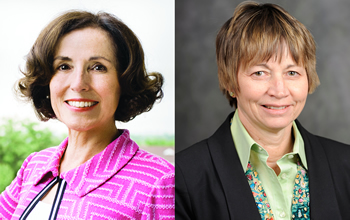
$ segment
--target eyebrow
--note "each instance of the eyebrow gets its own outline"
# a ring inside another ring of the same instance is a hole
[[[72,59],[68,57],[60,56],[58,56],[54,58],[53,61],[60,59],[59,60],[67,61],[71,61]]]
[[[111,63],[112,63],[112,61],[104,57],[100,56],[93,56],[95,57],[90,57],[89,61],[101,59],[103,59]]]
[[[260,63],[262,64],[258,64],[255,66],[260,66],[264,67],[268,69],[270,69],[268,65],[264,63]],[[290,65],[286,65],[288,66],[284,69],[288,69],[292,67],[297,67],[299,66],[292,64],[288,64]]]
[[[58,60],[67,61],[71,61],[73,60],[69,57],[65,56],[58,56],[56,57],[55,57],[53,61]],[[90,61],[101,59],[105,60],[111,63],[113,62],[108,59],[102,56],[92,56],[94,57],[90,57],[89,60]]]

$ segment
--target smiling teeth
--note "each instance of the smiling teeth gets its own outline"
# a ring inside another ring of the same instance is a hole
[[[277,107],[271,106],[265,106],[266,108],[271,109],[277,110],[281,110],[286,108],[286,106]]]
[[[68,101],[67,103],[71,106],[81,108],[94,106],[93,105],[97,104],[97,102],[88,102],[72,101]]]

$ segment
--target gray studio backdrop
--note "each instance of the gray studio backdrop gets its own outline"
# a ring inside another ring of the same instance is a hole
[[[176,114],[175,140],[177,152],[211,135],[225,119],[232,109],[219,89],[215,56],[215,38],[218,31],[226,20],[231,17],[235,8],[241,1],[229,0],[176,0],[175,21],[176,52],[175,61],[175,86],[176,90],[175,107]],[[337,140],[341,142],[350,143],[350,12],[350,1],[342,0],[293,0],[275,1],[268,2],[279,4],[300,21],[311,31],[317,44],[317,70],[321,84],[312,95],[309,95],[304,110],[298,118],[305,128],[315,134]]]

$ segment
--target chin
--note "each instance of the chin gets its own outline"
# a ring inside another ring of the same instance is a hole
[[[94,127],[94,123],[90,122],[86,120],[79,120],[69,119],[71,120],[60,121],[62,122],[70,129],[77,131],[87,131]]]
[[[271,120],[265,123],[265,125],[268,129],[275,130],[281,130],[287,128],[287,127],[292,125],[292,122],[295,120],[283,120],[277,119],[275,120]]]
[[[68,129],[77,131],[82,132],[87,131],[91,129],[90,126],[85,125],[81,124],[67,124],[65,125],[69,128]]]

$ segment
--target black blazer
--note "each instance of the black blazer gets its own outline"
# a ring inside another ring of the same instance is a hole
[[[176,183],[175,187],[176,195],[175,208],[176,220],[185,219],[197,219],[199,220],[210,219],[260,220],[261,219],[237,153],[234,144],[230,130],[230,123],[233,113],[231,113],[226,120],[212,136],[176,154]],[[350,219],[350,146],[311,134],[302,127],[299,122],[296,122],[305,144],[305,150],[308,166],[310,201],[310,211],[311,219],[322,220]]]

